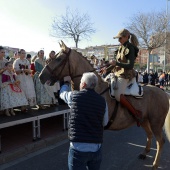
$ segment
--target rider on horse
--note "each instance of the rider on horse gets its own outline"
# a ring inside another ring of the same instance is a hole
[[[133,115],[137,121],[138,123],[142,121],[142,113],[134,108],[131,103],[127,99],[124,95],[127,85],[130,80],[136,76],[135,70],[133,69],[135,60],[137,56],[139,49],[137,48],[138,42],[137,38],[134,34],[130,33],[127,29],[122,29],[124,30],[119,31],[118,35],[112,38],[118,38],[118,39],[120,43],[121,44],[119,48],[116,56],[116,60],[114,60],[110,61],[111,66],[107,68],[107,70],[108,72],[111,68],[112,70],[118,78],[117,81],[117,86],[118,88],[114,90],[116,100],[118,101],[130,111]],[[130,38],[130,43],[129,41]]]

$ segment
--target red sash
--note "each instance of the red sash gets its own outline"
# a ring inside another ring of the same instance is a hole
[[[20,88],[18,86],[11,84],[9,84],[12,91],[20,93],[21,92],[22,92]]]

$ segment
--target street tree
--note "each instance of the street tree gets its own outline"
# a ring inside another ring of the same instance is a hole
[[[166,30],[169,22],[165,11],[160,11],[162,12],[156,12],[142,13],[138,13],[134,15],[130,19],[129,23],[127,24],[130,31],[135,34],[138,38],[140,43],[140,47],[148,50],[148,57],[149,55],[147,62],[147,71],[149,72],[150,67],[149,58],[152,51],[153,50],[164,46],[166,42]]]
[[[52,27],[51,36],[58,38],[66,38],[73,39],[75,43],[76,48],[78,48],[78,44],[80,40],[85,39],[89,39],[92,34],[96,32],[97,31],[93,28],[93,24],[90,20],[90,16],[86,13],[84,14],[80,14],[80,12],[78,10],[72,11],[68,8],[67,7],[65,15],[63,15],[55,17],[52,23]]]

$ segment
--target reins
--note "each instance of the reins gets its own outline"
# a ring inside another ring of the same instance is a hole
[[[69,58],[71,51],[70,47],[68,53],[64,52],[63,52],[66,56],[66,57],[60,64],[55,67],[54,67],[53,71],[49,66],[49,65],[46,66],[47,70],[51,73],[53,78],[57,78],[59,77],[59,76],[62,72],[63,71],[65,66],[68,60],[69,74],[72,80],[74,79],[82,76],[82,74],[81,74],[74,76],[71,75],[71,70],[70,65]],[[59,73],[58,76],[58,77],[55,75],[54,76],[54,72],[57,68],[57,67],[61,66],[62,66],[62,68]],[[100,93],[100,95],[102,95],[109,90],[109,88],[108,86],[105,90]],[[94,69],[88,72],[93,72],[97,70],[98,69]],[[102,68],[106,67],[104,66],[100,67]]]
[[[54,67],[53,71],[49,66],[49,65],[46,66],[47,70],[52,74],[52,78],[58,78],[60,74],[61,74],[64,69],[64,68],[66,65],[66,64],[68,60],[69,74],[72,80],[74,79],[82,76],[82,74],[81,74],[74,76],[71,75],[71,70],[70,65],[69,58],[71,51],[70,47],[68,53],[64,52],[63,52],[66,56],[66,57],[60,64],[55,67]],[[108,123],[104,128],[105,130],[109,128],[113,122],[116,116],[116,115],[118,108],[118,103],[116,100],[116,105],[111,117]],[[62,66],[62,68],[59,73],[58,76],[54,75],[54,71],[60,66]],[[100,93],[100,95],[102,95],[109,90],[110,87],[107,87],[105,90]],[[97,70],[98,69],[94,69],[88,72],[93,72]],[[105,66],[100,67],[103,68],[107,66]]]
[[[71,75],[71,70],[70,65],[69,58],[71,51],[70,47],[68,53],[64,52],[63,52],[66,56],[66,57],[60,64],[55,67],[54,67],[53,71],[49,66],[50,65],[46,65],[47,70],[51,73],[52,77],[55,77],[57,79],[64,69],[65,66],[68,60],[68,64],[69,74],[72,80],[75,78],[81,77],[83,75],[81,74],[74,76]],[[59,73],[58,76],[54,75],[54,73],[58,66],[59,67],[62,66],[62,68]],[[95,69],[94,69],[91,71],[88,72],[93,72],[97,70]]]
[[[100,95],[102,95],[107,91],[108,91],[110,87],[107,87],[105,90],[100,93]]]

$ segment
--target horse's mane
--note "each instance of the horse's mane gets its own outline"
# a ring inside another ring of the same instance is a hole
[[[77,50],[74,50],[75,51],[80,55],[80,57],[81,57],[84,59],[93,67],[93,64],[92,63],[90,63],[90,60],[87,59],[88,58],[82,55],[82,53],[77,51]],[[73,50],[73,49],[72,49]]]

